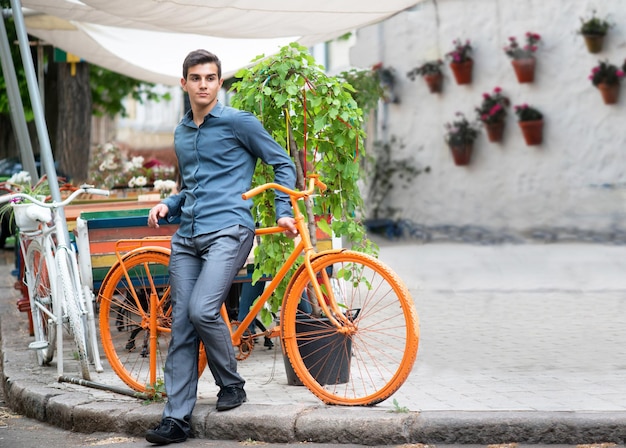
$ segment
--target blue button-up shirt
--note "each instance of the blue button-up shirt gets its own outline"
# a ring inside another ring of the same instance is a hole
[[[163,200],[169,209],[168,221],[180,216],[179,236],[190,237],[220,230],[235,225],[242,225],[254,230],[255,224],[251,211],[252,201],[243,199],[241,195],[251,188],[252,177],[258,159],[274,167],[275,183],[294,189],[295,182],[295,165],[287,153],[269,134],[255,116],[249,113],[225,106],[218,102],[199,127],[194,123],[191,110],[184,116],[175,131],[174,142],[182,181],[180,192]],[[294,216],[288,196],[276,191],[276,219],[287,216]]]

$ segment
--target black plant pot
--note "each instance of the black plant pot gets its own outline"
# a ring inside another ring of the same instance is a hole
[[[306,367],[319,384],[323,385],[330,384],[340,384],[348,382],[350,373],[350,360],[352,356],[352,341],[351,337],[343,334],[337,333],[327,318],[319,318],[310,317],[306,318],[297,318],[296,333],[313,332],[317,335],[327,332],[326,336],[309,341],[303,340],[298,342],[298,346]],[[283,356],[287,377],[288,384],[302,386],[302,383],[295,373],[286,354],[283,349]]]

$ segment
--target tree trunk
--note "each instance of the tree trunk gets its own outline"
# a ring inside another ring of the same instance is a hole
[[[90,145],[92,102],[89,80],[89,65],[85,63],[75,63],[75,74],[72,74],[72,63],[57,63],[57,84],[58,106],[55,143],[55,159],[58,163],[58,172],[70,178],[74,184],[79,184],[87,180]]]

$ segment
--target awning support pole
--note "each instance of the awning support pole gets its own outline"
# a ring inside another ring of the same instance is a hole
[[[35,184],[39,179],[39,175],[36,168],[32,145],[29,134],[15,69],[11,53],[9,40],[4,21],[5,15],[3,11],[0,23],[0,61],[7,89],[11,121],[20,152],[20,158],[25,171],[29,172],[32,180]]]

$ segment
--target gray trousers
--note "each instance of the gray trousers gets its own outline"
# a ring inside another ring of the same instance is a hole
[[[254,231],[245,227],[237,225],[219,231],[192,238],[184,238],[175,234],[171,241],[171,255],[169,268],[172,306],[172,316],[171,339],[165,365],[164,380],[168,399],[162,417],[169,417],[189,423],[197,397],[199,341],[203,342],[207,355],[208,365],[218,386],[243,386],[245,381],[237,372],[237,363],[228,328],[220,315],[220,309],[226,299],[234,278],[245,262],[253,243]]]

